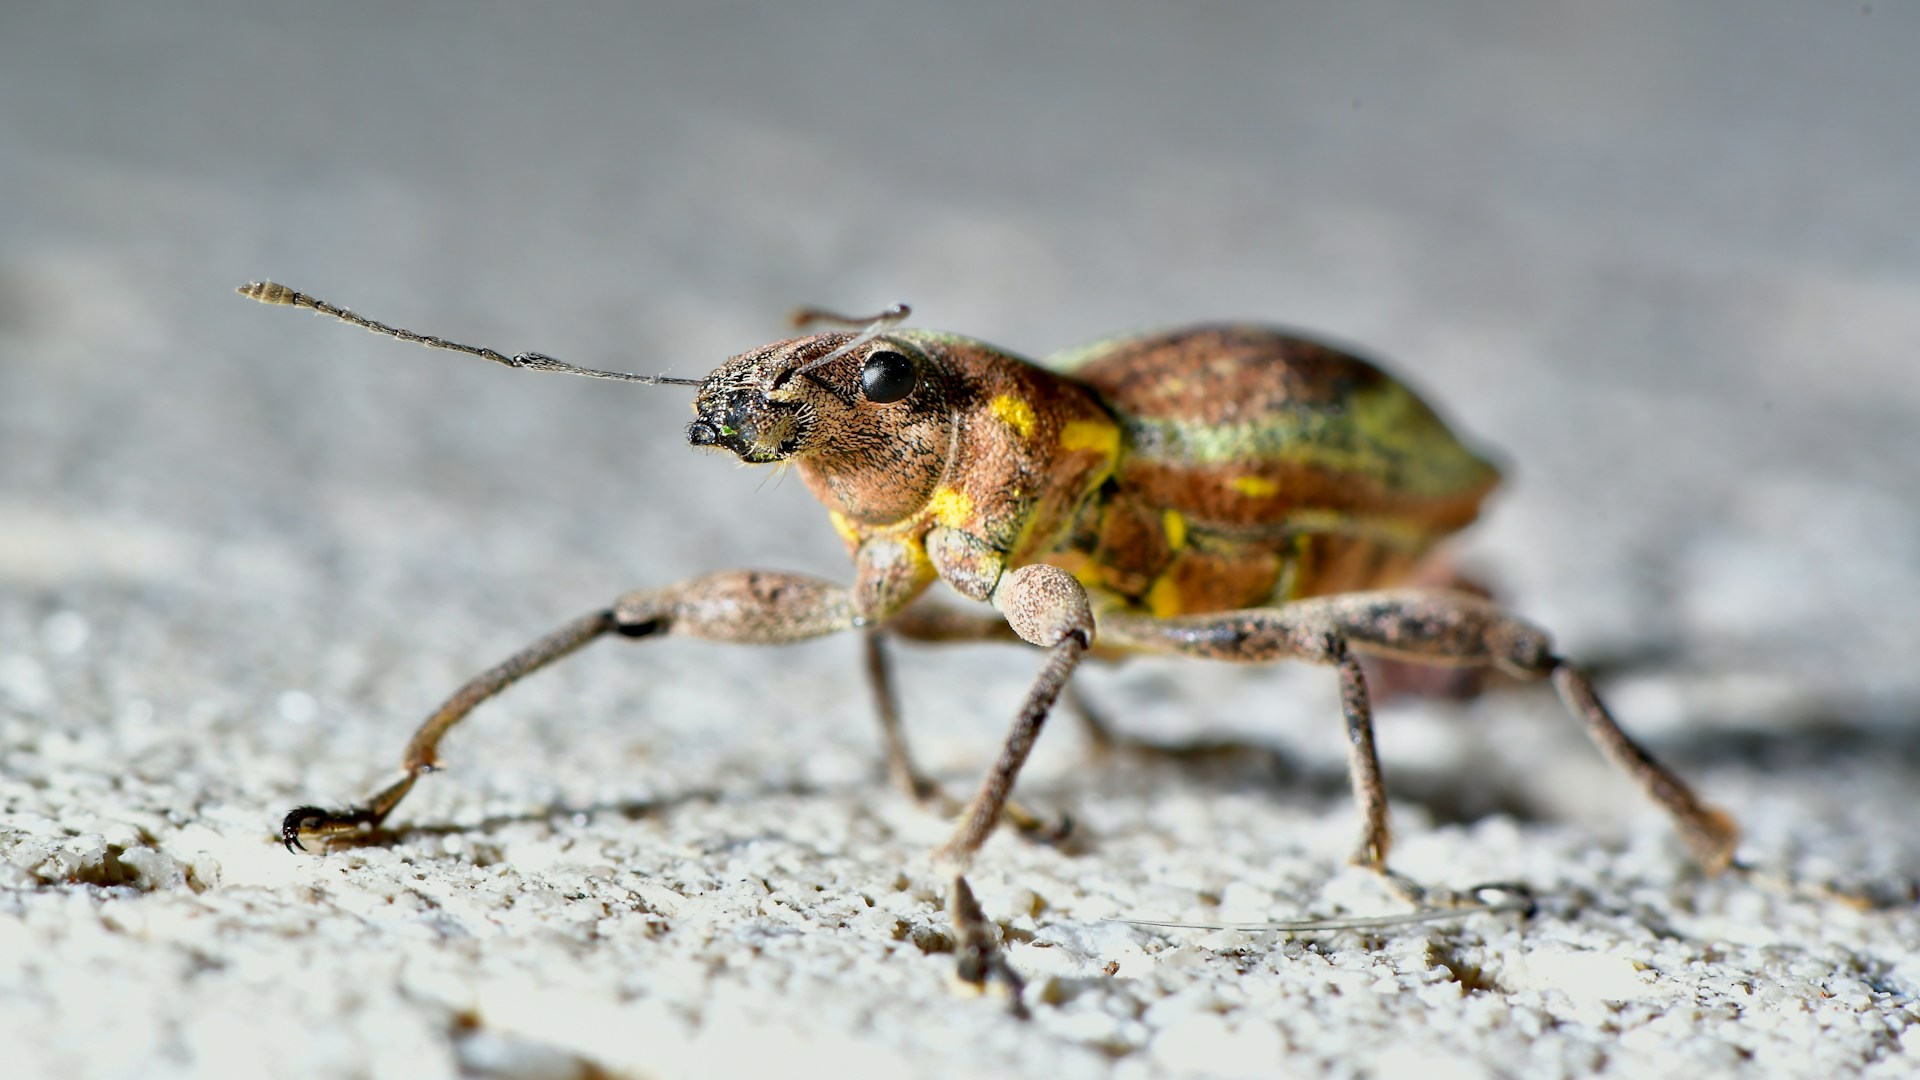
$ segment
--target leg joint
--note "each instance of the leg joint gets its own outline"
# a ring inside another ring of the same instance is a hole
[[[1553,652],[1551,638],[1546,632],[1517,619],[1506,618],[1489,627],[1486,637],[1486,647],[1494,665],[1516,676],[1537,678],[1548,674],[1565,662]]]
[[[1297,645],[1297,654],[1300,659],[1310,662],[1331,665],[1339,665],[1349,658],[1350,650],[1345,636],[1335,629],[1317,629],[1301,635]]]
[[[666,629],[667,621],[661,616],[637,617],[624,617],[617,609],[609,612],[614,632],[620,636],[637,639],[657,635]]]

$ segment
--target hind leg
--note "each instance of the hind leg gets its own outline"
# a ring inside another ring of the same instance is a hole
[[[1434,590],[1392,590],[1303,600],[1280,607],[1161,619],[1122,613],[1105,614],[1100,627],[1103,644],[1240,662],[1297,659],[1339,669],[1354,793],[1363,821],[1362,839],[1352,861],[1385,873],[1391,839],[1384,785],[1375,753],[1366,680],[1357,658],[1362,653],[1442,667],[1491,667],[1520,679],[1550,678],[1564,702],[1606,756],[1631,777],[1668,814],[1697,861],[1711,873],[1730,866],[1739,832],[1728,815],[1701,802],[1685,782],[1659,763],[1618,726],[1583,673],[1553,652],[1547,634],[1476,596]]]
[[[1361,660],[1373,701],[1378,704],[1411,697],[1461,702],[1472,700],[1486,690],[1515,682],[1492,665],[1444,666],[1363,653]],[[1469,595],[1494,602],[1494,591],[1486,583],[1461,571],[1450,555],[1444,552],[1419,561],[1405,579],[1390,584],[1393,589],[1436,590]]]

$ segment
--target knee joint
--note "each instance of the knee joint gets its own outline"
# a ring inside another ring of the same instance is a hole
[[[613,629],[617,635],[635,639],[653,636],[663,631],[666,625],[665,620],[657,617],[634,620],[621,619],[616,612]]]
[[[635,639],[649,637],[665,632],[670,623],[668,605],[662,602],[657,593],[649,591],[628,594],[618,599],[610,610],[613,632],[618,635]]]
[[[1335,630],[1310,630],[1297,639],[1297,655],[1304,661],[1327,665],[1338,665],[1347,659],[1350,651],[1344,636]]]
[[[1551,637],[1544,631],[1516,620],[1509,620],[1489,629],[1486,641],[1488,652],[1495,665],[1513,675],[1525,677],[1538,677],[1549,673],[1558,662],[1553,652]]]
[[[1094,621],[1086,591],[1069,572],[1048,564],[1029,564],[1006,574],[994,591],[992,601],[1019,637],[1035,645],[1051,647],[1071,636],[1078,636],[1084,644],[1091,644],[1094,632]]]

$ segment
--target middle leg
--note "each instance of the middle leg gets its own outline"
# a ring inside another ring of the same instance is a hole
[[[924,602],[901,613],[885,625],[886,633],[911,641],[933,643],[990,642],[1019,643],[1023,641],[999,614],[955,609]],[[1061,701],[1080,723],[1091,753],[1096,759],[1105,758],[1122,749],[1151,751],[1158,748],[1115,732],[1090,702],[1070,682],[1063,690]],[[897,702],[891,691],[891,673],[883,658],[879,669],[869,662],[869,673],[874,685],[883,729],[897,729],[900,725]],[[890,758],[889,769],[897,781],[901,773],[890,761],[896,741],[904,751],[904,741],[887,732]],[[907,770],[913,770],[909,760]]]
[[[912,758],[900,712],[891,659],[885,638],[888,634],[924,643],[992,642],[1023,643],[1021,639],[998,612],[977,612],[924,604],[909,609],[880,627],[867,629],[864,646],[865,670],[881,727],[888,776],[894,787],[921,804],[947,814],[958,814],[961,808]],[[1034,813],[1010,798],[1003,807],[1002,819],[1027,838],[1044,843],[1060,842],[1071,833],[1071,821],[1063,817],[1052,820]]]
[[[1025,1013],[1020,1000],[1022,981],[1000,954],[993,930],[976,901],[965,876],[975,856],[1007,809],[1012,788],[1034,745],[1051,708],[1093,642],[1095,627],[1086,591],[1070,574],[1048,564],[1031,564],[1006,573],[994,589],[990,600],[1021,639],[1049,650],[1046,663],[1030,687],[1000,752],[949,840],[935,852],[935,860],[951,868],[953,875],[948,911],[960,939],[957,975],[965,982],[980,986],[990,977],[1002,980],[1009,988],[1016,1013]]]

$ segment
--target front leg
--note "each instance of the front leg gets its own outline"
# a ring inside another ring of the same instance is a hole
[[[399,778],[376,793],[364,805],[339,811],[304,805],[286,814],[279,832],[289,851],[307,837],[332,839],[379,826],[406,796],[421,774],[438,768],[440,740],[475,708],[509,686],[609,633],[636,639],[675,635],[748,644],[779,644],[797,642],[852,628],[857,624],[854,595],[848,588],[800,575],[758,571],[731,571],[699,578],[666,588],[628,593],[606,609],[583,616],[516,653],[463,686],[420,726],[407,746]]]
[[[1383,871],[1390,842],[1385,793],[1374,748],[1366,684],[1354,654],[1363,652],[1411,662],[1447,666],[1491,666],[1521,679],[1548,678],[1599,748],[1667,812],[1698,862],[1711,873],[1730,866],[1738,838],[1738,828],[1726,814],[1701,802],[1685,782],[1654,759],[1616,724],[1584,674],[1553,652],[1549,635],[1477,596],[1444,591],[1394,590],[1302,600],[1280,607],[1161,619],[1127,613],[1103,617],[1101,631],[1106,643],[1147,650],[1245,662],[1293,659],[1339,667],[1355,795],[1364,821],[1362,841],[1353,861]]]

